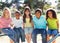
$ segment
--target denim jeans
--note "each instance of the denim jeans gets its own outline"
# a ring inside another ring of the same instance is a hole
[[[21,38],[21,41],[24,42],[25,42],[25,37],[24,30],[20,27],[18,28],[14,27],[14,31],[16,32],[17,38],[17,42],[19,43],[19,39]]]
[[[16,34],[14,30],[9,28],[4,28],[3,27],[2,32],[8,35],[14,42],[15,43],[16,43]]]
[[[42,43],[47,43],[47,34],[45,29],[34,29],[32,33],[32,39],[33,43],[37,43],[37,34],[41,34],[42,38]]]

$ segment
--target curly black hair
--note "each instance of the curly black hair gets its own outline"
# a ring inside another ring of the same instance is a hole
[[[53,10],[51,9],[47,11],[46,14],[46,21],[48,18],[48,12],[51,11],[52,13],[52,17],[56,19],[57,19],[56,12]]]

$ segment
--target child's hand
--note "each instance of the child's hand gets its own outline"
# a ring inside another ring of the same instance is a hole
[[[11,22],[10,25],[12,28],[14,24]]]
[[[58,29],[59,34],[60,33],[60,29]]]
[[[11,22],[9,26],[12,30],[14,28],[14,24]]]

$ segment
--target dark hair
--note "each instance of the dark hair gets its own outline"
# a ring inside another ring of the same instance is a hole
[[[51,11],[52,13],[52,17],[56,19],[57,19],[56,12],[53,10],[51,9],[47,11],[46,14],[46,21],[48,18],[48,12]]]
[[[26,23],[26,16],[25,11],[28,10],[30,12],[30,9],[26,8],[24,11],[23,20],[24,23]],[[31,23],[32,19],[31,13],[29,14],[30,20]]]
[[[41,11],[40,10],[36,10],[35,13],[38,12],[41,14]]]
[[[20,16],[21,13],[17,11],[16,10],[15,15],[17,12]]]

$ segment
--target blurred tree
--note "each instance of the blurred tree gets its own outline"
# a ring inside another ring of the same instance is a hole
[[[57,9],[60,10],[60,0],[58,0],[58,2]]]
[[[45,0],[33,0],[33,8],[36,8],[34,9],[38,8],[42,9],[42,12],[45,4]]]
[[[5,7],[10,7],[12,2],[10,3],[9,4],[9,0],[5,0],[3,3],[3,0],[0,0],[0,5],[1,3],[0,8],[3,9]]]
[[[51,8],[51,5],[46,3],[44,6],[44,10],[48,10],[46,9]]]
[[[60,0],[58,0],[59,1],[60,3]]]
[[[25,6],[29,6],[31,9],[31,3],[33,3],[29,0],[25,0],[24,2]]]
[[[45,0],[25,0],[25,2],[24,3],[29,6],[31,7],[29,8],[34,8],[34,9],[38,8],[42,9],[43,12],[44,3],[45,5]]]

